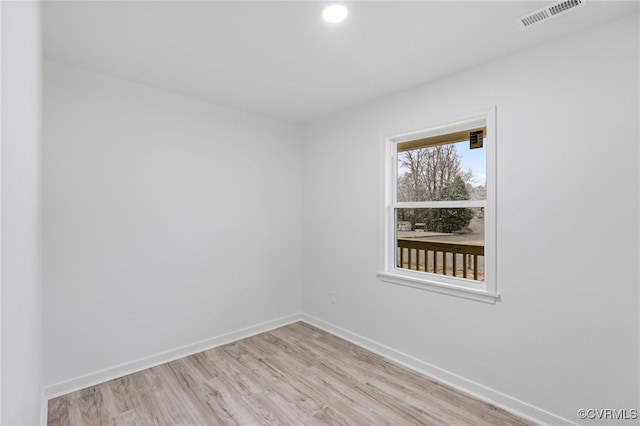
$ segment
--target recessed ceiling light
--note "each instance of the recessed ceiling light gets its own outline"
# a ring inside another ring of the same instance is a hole
[[[323,18],[328,22],[333,23],[337,23],[342,21],[347,17],[348,11],[345,6],[336,4],[337,5],[333,5],[326,7],[323,11]]]

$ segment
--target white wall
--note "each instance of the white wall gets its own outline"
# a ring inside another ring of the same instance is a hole
[[[430,84],[319,120],[308,126],[303,153],[303,224],[314,224],[303,228],[303,311],[312,317],[389,347],[477,384],[486,397],[503,393],[510,399],[532,405],[529,416],[548,412],[577,423],[578,408],[639,408],[639,291],[638,287],[639,99],[638,16],[633,17],[547,44],[453,75]],[[503,301],[493,305],[380,282],[374,277],[378,269],[381,186],[380,136],[420,129],[492,106],[497,105],[498,171],[498,288]],[[337,304],[329,304],[330,290],[337,291]]]
[[[45,60],[44,144],[43,153],[45,328],[45,382],[48,386],[299,312],[301,300],[301,240],[300,137],[299,128]]]
[[[1,228],[2,234],[1,257],[1,343],[2,349],[1,372],[1,423],[5,425],[34,425],[40,422],[42,387],[42,295],[41,272],[41,203],[40,199],[41,179],[40,163],[41,105],[41,51],[39,6],[31,2],[2,2],[2,44],[1,167]]]

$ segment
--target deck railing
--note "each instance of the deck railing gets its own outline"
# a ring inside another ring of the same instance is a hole
[[[429,241],[411,238],[398,238],[397,266],[402,268],[453,276],[478,280],[484,280],[484,245],[480,243],[469,243],[434,241]]]

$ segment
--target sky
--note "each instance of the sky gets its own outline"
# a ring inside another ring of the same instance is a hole
[[[485,185],[486,181],[486,147],[470,150],[468,141],[455,144],[458,153],[461,157],[461,166],[464,171],[471,169],[474,173],[474,185]]]

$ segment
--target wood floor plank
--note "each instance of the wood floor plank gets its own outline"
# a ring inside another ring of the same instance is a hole
[[[261,356],[265,356],[270,355],[278,351],[277,342],[274,335],[269,332],[256,335],[243,340],[242,342],[247,346],[253,351]]]
[[[109,417],[107,409],[104,402],[102,392],[98,391],[98,392],[89,393],[81,397],[75,398],[72,399],[70,405],[70,416],[69,416],[71,424],[87,424],[105,426],[112,424]]]
[[[303,322],[293,324],[69,394],[49,401],[48,426],[137,425],[307,425],[419,425],[528,426],[533,424],[512,414],[434,381],[338,337]]]
[[[70,426],[69,412],[70,406],[69,397],[63,396],[48,401],[48,418],[47,422],[50,426],[52,424],[62,426]]]
[[[134,408],[118,414],[112,418],[112,424],[115,426],[147,426],[150,424],[148,419],[142,414],[142,410],[139,408]]]
[[[319,385],[317,381],[309,380],[310,370],[301,364],[297,364],[295,360],[285,353],[264,358],[263,361],[277,371],[281,372],[280,381],[290,388],[294,389],[304,397],[302,398],[307,398],[303,404],[303,409],[308,410],[311,416],[323,408],[328,404],[343,401],[326,386]],[[318,407],[316,411],[312,409]]]
[[[188,423],[199,424],[206,424],[211,417],[216,418],[212,413],[208,404],[203,403],[198,383],[194,380],[182,364],[177,361],[174,361],[169,363],[154,367],[161,378],[166,394],[173,405],[178,405],[181,412]]]
[[[267,393],[276,402],[288,405],[292,411],[296,411],[298,416],[305,418],[310,417],[322,408],[322,404],[315,399],[310,394],[288,380],[283,373],[268,363],[263,358],[251,357],[245,357],[241,363],[246,368],[250,370],[259,380],[258,385],[262,390],[263,393]]]
[[[314,371],[321,377],[325,383],[331,383],[338,392],[353,402],[356,407],[360,408],[360,414],[369,416],[371,419],[370,424],[407,424],[404,414],[397,410],[390,410],[385,406],[379,403],[368,394],[360,389],[357,384],[353,382],[349,376],[345,376],[343,371],[335,368],[335,365],[330,365],[323,363],[318,366],[314,367]],[[341,407],[337,407],[341,411],[345,410]]]
[[[203,352],[192,355],[190,358],[193,368],[197,370],[199,377],[206,381],[211,379],[215,377],[219,374],[217,368],[215,364],[211,362],[204,352]]]
[[[137,393],[141,411],[151,424],[159,426],[166,424],[168,420],[172,424],[183,424],[185,421],[184,417],[177,409],[172,409],[171,405],[166,403],[166,396],[158,377],[150,374],[148,369],[142,372],[131,376]]]
[[[325,406],[314,414],[311,419],[313,424],[321,424],[326,425],[345,426],[349,426],[353,423],[342,414],[337,411],[331,407]]]
[[[209,405],[217,412],[228,419],[222,424],[229,425],[251,425],[260,423],[259,417],[255,415],[251,407],[247,406],[246,401],[242,398],[237,396],[220,377],[215,377],[203,384],[203,389]]]
[[[145,379],[149,384],[153,384],[152,391],[164,408],[164,411],[169,413],[170,418],[165,419],[167,424],[187,424],[198,420],[203,422],[204,418],[198,416],[198,412],[191,407],[191,401],[188,394],[182,390],[170,375],[166,366],[158,366],[150,369]]]
[[[131,410],[137,406],[139,402],[131,376],[126,376],[105,383],[105,384],[100,390],[100,394],[104,396],[104,401],[109,411],[115,415],[121,413]]]

